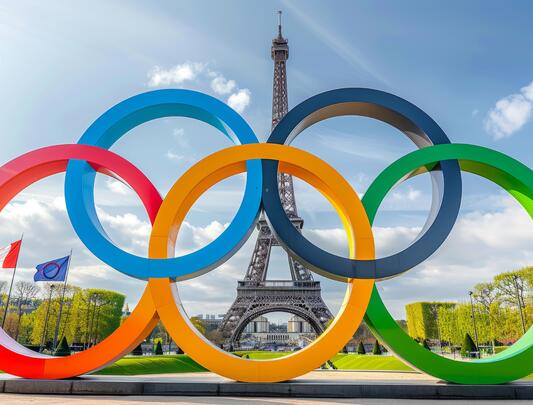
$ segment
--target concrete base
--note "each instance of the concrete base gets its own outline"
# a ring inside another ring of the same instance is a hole
[[[28,380],[5,376],[0,376],[0,393],[36,394],[108,395],[153,395],[191,396],[272,397],[331,398],[384,398],[407,399],[533,399],[533,381],[522,380],[510,384],[481,386],[471,385],[457,385],[444,383],[418,373],[350,372],[325,372],[315,371],[297,379],[282,383],[272,384],[241,383],[228,380],[210,373],[199,373],[126,377],[120,376],[86,376],[69,380]]]

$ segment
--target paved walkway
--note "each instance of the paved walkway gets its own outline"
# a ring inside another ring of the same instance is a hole
[[[166,404],[225,405],[279,405],[283,404],[306,405],[344,404],[365,405],[406,405],[410,404],[423,405],[442,405],[446,404],[461,405],[484,404],[488,401],[460,400],[401,400],[393,399],[389,400],[379,399],[299,399],[265,398],[184,397],[168,397],[132,396],[128,397],[82,396],[47,396],[0,394],[0,404],[11,405],[33,404],[38,405],[113,405]],[[496,401],[490,401],[490,405],[518,405],[527,403],[523,401]]]
[[[400,382],[400,381],[436,383],[439,380],[426,374],[412,371],[399,372],[395,371],[363,371],[341,370],[332,371],[326,370],[316,370],[291,380],[291,382],[309,382],[320,383],[369,381],[380,382]],[[192,382],[226,383],[234,381],[210,372],[195,372],[193,373],[159,374],[137,375],[133,378],[140,378],[165,382],[169,381]]]
[[[299,404],[303,405],[320,404],[342,404],[346,403],[363,405],[392,404],[410,404],[414,403],[418,405],[451,403],[459,405],[470,405],[487,401],[438,399],[434,400],[360,399],[361,396],[374,397],[382,395],[389,398],[401,397],[406,389],[413,394],[403,395],[403,398],[441,398],[466,397],[460,386],[444,384],[426,374],[415,372],[351,371],[336,371],[316,370],[286,383],[274,384],[239,384],[210,372],[128,376],[85,376],[80,379],[53,381],[37,381],[23,380],[3,374],[0,379],[0,384],[5,384],[6,394],[0,394],[0,405],[36,404],[41,405],[120,405],[144,403],[149,404],[247,404],[256,405]],[[503,398],[519,398],[524,396],[501,394],[505,392],[527,389],[531,398],[533,381],[524,380],[505,386],[485,386],[480,392],[478,387],[465,387],[472,397]],[[347,391],[356,399],[320,399],[311,397],[318,396],[348,397]],[[515,401],[493,400],[490,405],[509,404]],[[270,395],[278,397],[266,398],[252,397],[258,395]],[[180,396],[157,396],[165,393],[170,394],[180,394]],[[312,398],[296,398],[298,392],[304,393],[303,397]],[[32,392],[35,394],[12,394],[15,392]],[[128,396],[108,396],[111,392]],[[76,395],[57,395],[57,393],[76,393]],[[198,393],[196,397],[187,397],[192,393]],[[421,395],[416,392],[430,393]],[[102,396],[93,396],[99,392]],[[222,396],[204,396],[213,394]],[[357,391],[359,385],[362,391]],[[373,395],[367,395],[370,390]]]

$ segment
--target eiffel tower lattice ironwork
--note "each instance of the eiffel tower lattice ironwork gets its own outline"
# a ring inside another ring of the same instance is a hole
[[[333,316],[321,297],[320,282],[314,280],[310,271],[300,263],[288,256],[291,280],[266,280],[271,248],[279,245],[262,212],[257,226],[259,233],[253,254],[244,279],[238,282],[237,297],[218,328],[225,340],[225,347],[231,350],[236,346],[245,327],[249,322],[266,313],[273,312],[285,312],[294,314],[307,321],[318,335],[324,330],[327,323]],[[289,53],[288,40],[282,36],[281,21],[281,11],[277,36],[272,41],[271,55],[274,63],[272,118],[273,129],[288,111],[286,64]],[[279,191],[283,206],[293,225],[301,230],[304,222],[298,215],[294,193],[292,176],[281,172],[278,176]]]

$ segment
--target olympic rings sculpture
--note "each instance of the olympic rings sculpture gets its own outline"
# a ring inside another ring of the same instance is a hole
[[[388,348],[413,367],[445,381],[467,384],[505,383],[533,373],[533,328],[510,348],[490,358],[466,362],[452,360],[433,353],[412,340],[397,324],[387,310],[375,286],[375,281],[397,276],[419,264],[435,252],[448,236],[458,216],[462,192],[461,171],[467,171],[491,180],[508,191],[533,218],[533,171],[507,155],[480,146],[451,143],[441,128],[423,111],[399,97],[373,89],[347,88],[318,94],[295,107],[277,125],[266,143],[260,143],[252,130],[239,114],[213,97],[189,90],[159,90],[141,94],[121,102],[100,116],[86,131],[77,144],[49,146],[17,157],[0,168],[0,211],[18,193],[31,184],[50,175],[65,171],[65,197],[69,219],[81,240],[96,257],[120,272],[147,281],[147,286],[135,310],[112,334],[98,344],[82,352],[65,357],[53,357],[31,351],[18,343],[0,329],[0,370],[26,378],[52,379],[73,377],[100,369],[132,351],[161,320],[177,345],[200,364],[212,371],[234,380],[250,382],[277,382],[297,377],[321,365],[339,351],[353,335],[363,319]],[[211,344],[192,326],[180,302],[176,282],[199,276],[219,266],[239,249],[253,230],[261,209],[265,210],[271,228],[288,253],[314,271],[347,284],[345,300],[333,323],[310,345],[298,352],[273,360],[249,360],[232,355]],[[344,178],[324,161],[302,150],[289,146],[290,142],[307,127],[322,120],[340,115],[359,115],[381,120],[403,132],[419,149],[395,161],[376,178],[361,200]],[[143,173],[126,160],[107,149],[131,129],[147,121],[168,116],[190,117],[211,125],[238,145],[213,153],[190,168],[172,187],[164,199]],[[418,238],[404,250],[388,257],[376,258],[371,225],[384,196],[399,182],[424,172],[431,173],[434,198],[429,218]],[[278,170],[298,177],[316,188],[331,202],[343,222],[349,243],[349,258],[336,256],[315,246],[296,230],[284,212],[279,195],[277,177]],[[113,176],[130,186],[138,194],[152,224],[148,258],[136,256],[118,248],[104,231],[97,217],[94,201],[94,181],[97,172]],[[219,237],[199,251],[173,258],[179,228],[191,206],[206,190],[223,179],[246,171],[246,186],[243,199],[234,219]]]

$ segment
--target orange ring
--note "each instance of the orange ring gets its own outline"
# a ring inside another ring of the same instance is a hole
[[[270,159],[280,161],[279,170],[298,177],[315,187],[333,204],[343,223],[348,237],[351,258],[374,260],[374,243],[371,227],[364,208],[356,193],[338,172],[322,160],[304,151],[288,146],[273,144],[249,144],[224,149],[203,159],[186,172],[173,186],[163,201],[153,226],[149,246],[149,258],[165,258],[174,256],[176,238],[181,224],[188,210],[201,194],[219,181],[233,175],[246,171],[245,161],[255,159]],[[235,380],[247,382],[275,382],[287,380],[304,374],[318,367],[336,354],[354,334],[365,313],[374,284],[373,279],[350,279],[347,284],[347,292],[339,313],[331,324],[312,344],[297,352],[281,358],[270,360],[246,360],[226,352],[215,346],[199,333],[191,323],[181,304],[174,279],[150,279],[147,283],[160,318],[177,345],[198,363],[215,373]]]

